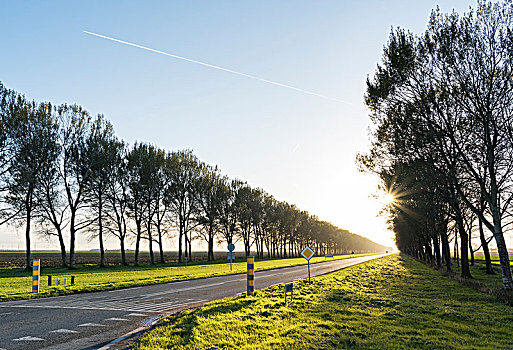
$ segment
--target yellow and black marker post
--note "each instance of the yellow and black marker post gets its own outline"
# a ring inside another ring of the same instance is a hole
[[[254,257],[252,256],[248,256],[247,259],[247,295],[250,296],[254,296]]]
[[[32,288],[32,292],[35,293],[39,293],[40,272],[40,259],[34,259],[33,262],[33,271]]]

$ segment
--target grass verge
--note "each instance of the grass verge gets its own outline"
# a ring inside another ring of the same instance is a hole
[[[45,268],[43,260],[40,283],[40,293],[36,294],[30,293],[32,284],[31,272],[27,272],[22,269],[0,269],[0,301],[25,299],[97,291],[109,290],[192,279],[242,273],[246,273],[246,260],[236,260],[233,264],[233,268],[230,272],[230,264],[223,261],[216,261],[208,263],[203,261],[189,263],[187,267],[178,263],[171,263],[156,265],[145,265],[140,267],[126,266],[114,266],[101,269],[95,266],[85,266],[73,271],[60,268]],[[256,271],[307,264],[304,258],[288,258],[284,259],[261,260],[256,259]],[[57,277],[62,281],[64,277],[68,278],[68,286],[48,287],[47,280],[48,275],[52,275],[53,285]],[[327,260],[337,260],[374,254],[355,254],[353,255],[339,255]],[[317,263],[325,261],[325,257],[313,257],[310,263]],[[75,286],[69,286],[70,275],[75,275]]]
[[[164,320],[156,328],[142,336],[133,349],[312,349],[506,349],[512,347],[511,332],[513,325],[513,308],[499,301],[493,296],[473,290],[427,266],[403,255],[396,254],[313,279],[312,286],[303,280],[294,283],[294,301],[284,304],[282,285],[258,291],[255,297],[237,297],[209,303],[198,309],[187,311]]]

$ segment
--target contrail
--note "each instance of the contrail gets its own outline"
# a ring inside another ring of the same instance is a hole
[[[351,103],[335,98],[327,96],[311,91],[302,89],[292,86],[269,80],[248,74],[240,72],[214,65],[180,56],[172,54],[140,45],[133,43],[110,37],[87,31],[84,30],[83,32],[91,35],[116,42],[135,47],[156,53],[171,57],[189,62],[208,67],[220,70],[263,82],[286,88],[330,100],[345,103],[351,105]]]

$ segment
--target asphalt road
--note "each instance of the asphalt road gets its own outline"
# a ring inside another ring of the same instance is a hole
[[[139,287],[102,292],[80,294],[65,296],[0,303],[0,350],[23,349],[115,349],[120,346],[119,339],[131,332],[144,330],[162,316],[177,312],[215,300],[237,295],[246,291],[246,274],[238,274]],[[307,278],[307,265],[255,272],[255,290],[300,279]],[[316,276],[328,273],[380,257],[384,255],[369,256],[311,264],[311,275]]]

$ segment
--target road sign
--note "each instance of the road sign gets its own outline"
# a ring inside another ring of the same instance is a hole
[[[309,246],[305,247],[301,253],[301,254],[305,259],[309,261],[314,255],[314,251],[309,247],[307,247]]]
[[[232,260],[236,259],[235,258],[235,252],[227,252],[227,259]]]
[[[229,252],[233,252],[235,248],[235,245],[233,243],[229,243],[231,244],[228,244],[228,248]]]
[[[312,257],[314,256],[314,252],[310,247],[306,246],[301,253],[302,256],[307,260],[308,264],[308,274],[309,284],[311,284],[310,273],[310,266],[309,262]]]

